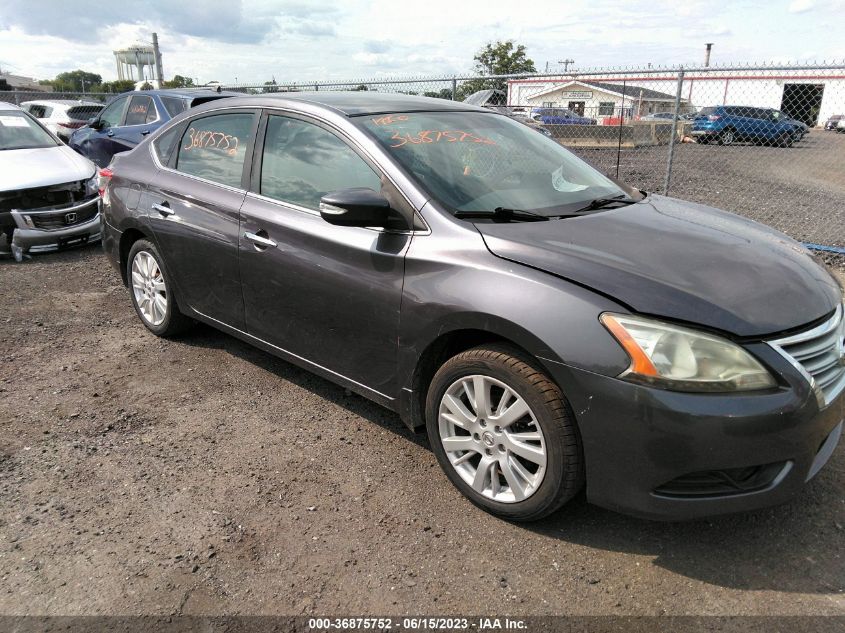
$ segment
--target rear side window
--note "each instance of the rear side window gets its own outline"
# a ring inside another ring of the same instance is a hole
[[[192,121],[181,138],[179,146],[176,169],[181,172],[240,189],[246,150],[252,138],[254,115],[250,113],[236,113],[210,116]]]
[[[28,110],[31,115],[38,119],[47,118],[51,116],[52,112],[52,108],[42,105],[31,105]]]
[[[268,121],[262,163],[260,186],[260,194],[282,201],[288,202],[313,210],[319,209],[320,198],[327,193],[347,188],[362,187],[380,191],[381,185],[380,178],[360,156],[342,140],[330,132],[314,124],[280,116],[271,116]]]
[[[133,96],[130,101],[125,121],[125,125],[129,126],[134,125],[140,125],[154,121],[157,118],[154,104],[151,97],[145,95],[143,96]]]
[[[100,105],[81,105],[79,106],[75,106],[68,109],[67,114],[68,118],[75,120],[79,120],[86,121],[95,116],[104,108]]]
[[[161,100],[170,117],[174,117],[180,114],[186,110],[188,106],[186,100],[176,97],[162,96]]]

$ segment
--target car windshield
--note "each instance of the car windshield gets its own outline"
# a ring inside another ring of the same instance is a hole
[[[0,151],[5,150],[39,148],[56,146],[57,143],[48,132],[22,112],[5,110],[0,110]]]
[[[397,161],[436,199],[453,212],[494,212],[498,209],[518,209],[546,216],[562,215],[576,210],[598,198],[628,197],[623,189],[552,140],[517,122],[503,116],[478,112],[414,112],[360,117],[359,125],[369,130]]]

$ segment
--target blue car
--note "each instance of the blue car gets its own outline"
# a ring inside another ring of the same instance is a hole
[[[724,145],[731,145],[738,142],[744,142],[789,147],[802,136],[798,121],[788,118],[779,111],[769,108],[761,108],[745,106],[717,106],[702,108],[694,119],[691,134],[700,143],[706,144],[712,142]]]
[[[150,90],[129,92],[118,95],[94,118],[84,127],[80,128],[71,135],[68,145],[100,167],[108,165],[114,154],[130,150],[140,143],[145,137],[188,108],[216,99],[232,96],[243,96],[236,93],[229,93],[206,89],[190,89],[186,90]]]
[[[567,108],[563,108],[543,107],[544,108],[534,108],[531,114],[531,118],[540,123],[552,125],[595,125],[597,120],[587,117],[581,116],[575,112]]]

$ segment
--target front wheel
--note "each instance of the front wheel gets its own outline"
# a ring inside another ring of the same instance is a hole
[[[719,137],[719,144],[724,145],[731,145],[735,143],[736,139],[734,132],[730,129],[726,129],[720,133]]]
[[[537,367],[536,362],[514,349],[503,346],[487,346],[471,349],[452,358],[436,372],[429,389],[426,406],[426,420],[429,439],[438,461],[452,483],[475,504],[487,511],[509,519],[526,521],[539,519],[557,510],[580,490],[584,481],[582,452],[576,424],[560,389]]]

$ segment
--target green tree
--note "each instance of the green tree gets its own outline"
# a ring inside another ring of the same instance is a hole
[[[79,70],[70,71],[58,74],[52,83],[54,91],[77,92],[91,91],[91,86],[99,86],[102,82],[102,77],[98,74],[85,71]]]
[[[361,84],[356,87],[351,90],[353,91],[368,91],[369,89],[365,84]]]
[[[112,82],[104,82],[99,87],[99,92],[113,93],[115,94],[134,90],[135,82],[131,80],[117,80]]]
[[[513,40],[488,42],[474,57],[475,64],[474,71],[481,76],[520,74],[537,72],[534,63],[527,55],[525,45],[515,44]],[[467,96],[480,90],[489,89],[507,90],[507,79],[485,79],[481,78],[463,82],[458,89],[458,99],[462,100]]]
[[[151,90],[153,89],[153,85],[149,82],[145,82],[145,83],[141,85],[140,90]]]
[[[264,82],[264,87],[262,90],[263,93],[271,93],[278,92],[277,83],[274,77],[271,81]]]
[[[439,98],[448,100],[452,100],[452,92],[451,88],[444,88],[438,91],[427,91],[423,93],[423,96],[435,98]]]
[[[172,80],[163,82],[163,88],[181,88],[194,87],[194,83],[193,79],[189,77],[185,77],[177,74],[173,78]]]

